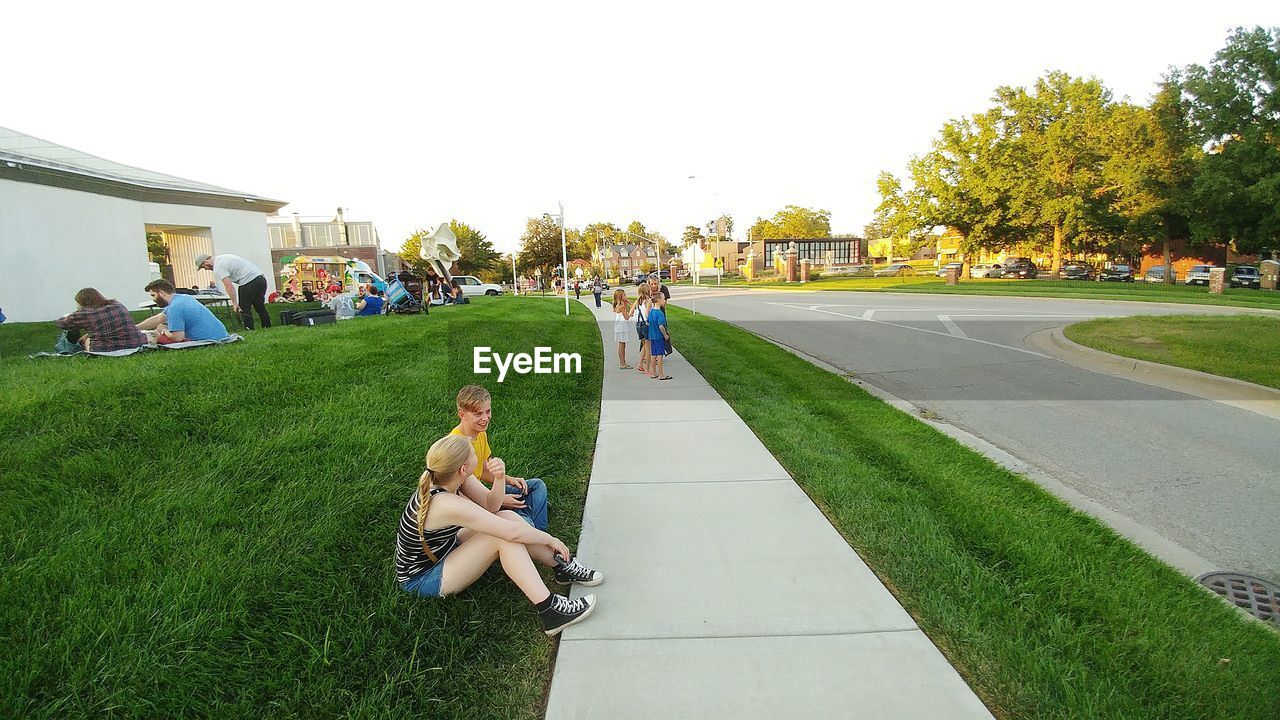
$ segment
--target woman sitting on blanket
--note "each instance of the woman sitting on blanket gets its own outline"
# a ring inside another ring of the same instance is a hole
[[[494,475],[493,491],[486,490],[473,475],[478,460],[469,437],[450,434],[433,443],[426,456],[426,468],[400,519],[396,548],[396,578],[402,589],[421,596],[438,597],[462,592],[482,575],[498,559],[504,572],[535,606],[546,635],[555,635],[565,628],[586,618],[595,606],[594,594],[573,600],[548,591],[535,563],[555,568],[554,576],[557,584],[599,585],[604,575],[579,564],[560,540],[533,527],[511,510],[491,512],[475,499],[505,489],[505,467],[501,460],[489,459],[485,468]]]
[[[107,352],[143,347],[148,344],[146,336],[139,330],[127,308],[117,300],[106,298],[94,288],[85,288],[77,292],[74,299],[78,306],[77,310],[56,321],[56,325],[67,332],[68,340],[79,343],[86,351]]]

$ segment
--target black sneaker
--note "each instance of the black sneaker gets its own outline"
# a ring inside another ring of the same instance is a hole
[[[590,569],[582,565],[575,558],[567,563],[559,562],[554,571],[555,582],[564,585],[575,583],[586,586],[595,586],[600,584],[605,580],[602,572]],[[560,559],[558,554],[556,559]]]
[[[595,604],[595,596],[591,595],[572,600],[562,596],[553,594],[551,598],[551,606],[538,612],[546,635],[551,636],[558,635],[563,629],[583,620],[593,611]]]

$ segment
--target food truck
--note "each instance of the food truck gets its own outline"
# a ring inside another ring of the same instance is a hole
[[[301,293],[305,290],[320,293],[335,282],[341,285],[341,292],[355,294],[360,286],[371,286],[376,289],[386,290],[386,282],[363,261],[339,256],[322,256],[300,255],[281,258],[282,266],[278,287],[291,289],[296,293]]]

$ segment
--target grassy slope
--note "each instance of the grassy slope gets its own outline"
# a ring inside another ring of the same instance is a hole
[[[963,281],[955,286],[947,286],[944,279],[928,276],[917,276],[904,278],[823,278],[801,285],[772,282],[753,283],[750,287],[822,290],[888,292],[915,292],[945,294],[1015,296],[1181,303],[1280,309],[1280,293],[1240,288],[1228,288],[1222,296],[1210,295],[1205,287],[1177,285],[1171,287],[1142,283],[1125,284],[1082,281],[981,279]],[[735,280],[724,284],[746,288],[745,283]],[[706,284],[714,286],[714,280]]]
[[[601,353],[597,327],[580,307],[567,322],[554,304],[503,298],[416,316],[358,319],[334,326],[261,330],[240,345],[115,359],[25,359],[12,357],[51,343],[44,329],[0,325],[0,343],[11,357],[0,361],[0,549],[6,578],[0,590],[0,717],[400,716],[529,718],[539,716],[553,648],[521,594],[495,570],[457,599],[419,600],[396,589],[393,578],[394,531],[430,443],[456,424],[453,397],[458,387],[484,377],[471,374],[471,346],[480,344],[514,352],[542,344],[584,355],[584,375],[530,375],[483,382],[494,394],[495,418],[490,442],[517,474],[546,477],[553,503],[552,532],[575,544],[598,420]]]
[[[1222,317],[1170,316],[1142,316],[1136,317],[1100,319],[1074,324],[1066,328],[1065,333],[1072,341],[1107,352],[1143,360],[1182,367],[1239,379],[1280,389],[1280,317],[1238,316]]]
[[[680,349],[755,431],[1000,718],[1223,718],[1280,716],[1280,639],[1090,518],[1071,509],[1036,486],[874,398],[853,385],[746,332],[716,320],[677,308],[670,310]]]

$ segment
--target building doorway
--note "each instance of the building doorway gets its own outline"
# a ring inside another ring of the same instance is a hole
[[[173,284],[177,288],[203,289],[211,286],[213,279],[212,271],[196,269],[195,258],[201,254],[214,254],[210,227],[151,224],[145,224],[147,250],[150,261],[158,266],[159,275]]]

